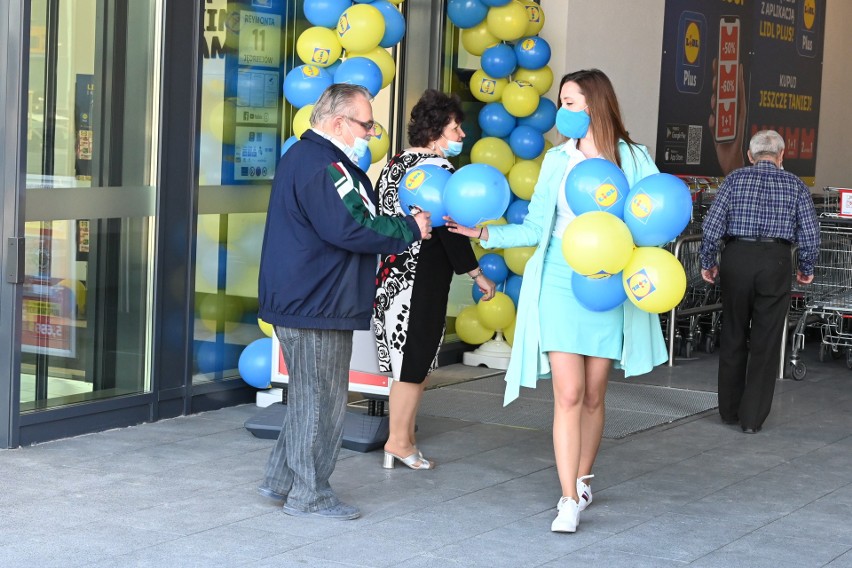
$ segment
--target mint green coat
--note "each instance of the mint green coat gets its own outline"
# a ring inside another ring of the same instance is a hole
[[[489,239],[480,243],[486,248],[536,246],[536,250],[526,264],[519,300],[512,353],[506,375],[505,406],[519,396],[521,386],[535,388],[538,378],[550,378],[550,367],[547,355],[540,350],[539,300],[544,261],[556,218],[558,191],[562,191],[561,182],[568,164],[568,156],[563,149],[565,144],[553,148],[546,153],[527,215],[521,225],[488,225]],[[623,304],[624,317],[622,358],[615,363],[617,368],[624,369],[626,377],[647,373],[655,366],[667,361],[668,356],[658,315],[641,311],[628,301]],[[634,146],[632,153],[625,142],[621,141],[618,147],[623,170],[631,187],[642,178],[659,172],[644,146]]]

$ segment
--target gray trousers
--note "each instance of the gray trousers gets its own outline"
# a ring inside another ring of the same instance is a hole
[[[276,327],[276,333],[282,348],[289,375],[288,398],[288,409],[280,435],[268,461],[264,486],[286,496],[288,506],[304,511],[317,511],[337,505],[339,501],[329,483],[341,446],[348,391],[348,377],[353,335],[353,331],[303,329]]]

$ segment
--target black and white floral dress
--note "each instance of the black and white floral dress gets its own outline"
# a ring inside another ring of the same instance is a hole
[[[448,231],[445,226],[433,227],[431,239],[414,242],[404,253],[381,256],[377,277],[377,288],[373,317],[380,369],[384,372],[391,372],[395,380],[420,384],[437,365],[437,357],[444,335],[449,291],[453,273],[461,274],[474,270],[478,263],[468,238]],[[437,165],[453,172],[453,166],[445,158],[432,154],[404,151],[391,159],[381,172],[377,186],[379,201],[379,215],[403,215],[398,198],[398,185],[409,169],[419,165]]]

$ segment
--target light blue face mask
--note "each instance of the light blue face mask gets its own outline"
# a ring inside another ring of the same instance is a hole
[[[350,131],[353,137],[353,146],[347,146],[346,156],[351,160],[357,164],[358,161],[366,155],[369,147],[369,143],[367,139],[358,137],[355,137],[347,121],[347,127]]]
[[[448,158],[458,156],[462,152],[463,146],[463,141],[451,141],[445,137],[441,136],[447,141],[447,147],[442,149],[444,156]]]
[[[581,139],[587,134],[590,123],[590,116],[585,111],[585,109],[578,111],[572,111],[564,107],[560,107],[556,114],[556,126],[558,131],[565,136],[572,139]]]

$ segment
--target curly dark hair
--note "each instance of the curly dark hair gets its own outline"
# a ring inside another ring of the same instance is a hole
[[[453,120],[460,123],[464,120],[464,115],[459,97],[455,95],[449,95],[434,89],[427,89],[412,109],[410,120],[408,124],[408,138],[411,145],[417,147],[425,147],[430,143],[440,138],[445,127]]]

